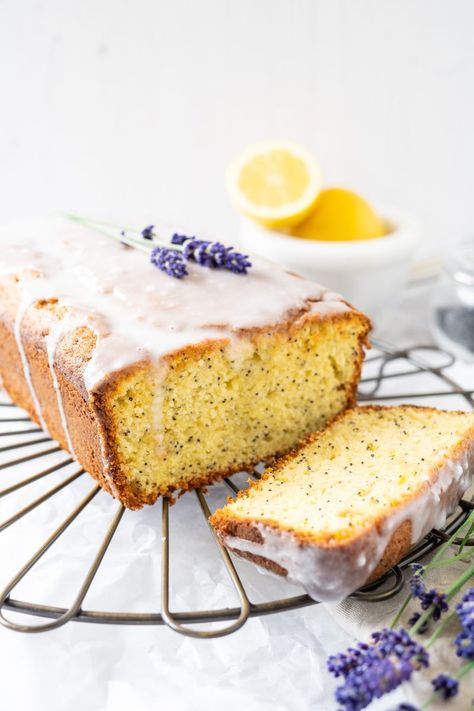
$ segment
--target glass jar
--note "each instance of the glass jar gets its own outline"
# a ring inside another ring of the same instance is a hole
[[[433,334],[439,346],[465,361],[474,361],[474,236],[456,246],[452,255],[444,262],[439,283],[435,288],[433,299],[433,309],[432,326]]]

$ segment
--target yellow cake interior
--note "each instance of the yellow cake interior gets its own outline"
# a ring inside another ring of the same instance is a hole
[[[169,487],[178,487],[210,472],[228,472],[290,450],[303,435],[320,428],[351,401],[360,365],[361,343],[368,325],[365,319],[354,314],[347,318],[308,321],[291,332],[279,330],[240,338],[236,342],[198,353],[190,351],[169,360],[165,375],[146,369],[122,379],[109,399],[108,408],[112,421],[120,467],[141,491],[164,491]]]
[[[346,412],[274,472],[270,471],[243,495],[231,502],[214,516],[217,524],[228,518],[276,524],[284,530],[300,532],[316,541],[341,540],[350,539],[385,513],[410,498],[429,482],[430,472],[446,459],[463,437],[474,437],[474,413],[454,413],[406,406],[381,408],[360,407]]]

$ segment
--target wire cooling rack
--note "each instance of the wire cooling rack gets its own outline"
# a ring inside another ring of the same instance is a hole
[[[69,608],[14,598],[14,590],[57,543],[73,523],[89,506],[101,489],[95,484],[84,497],[80,499],[62,521],[17,571],[0,593],[0,621],[3,626],[20,632],[35,632],[55,629],[70,621],[127,625],[166,625],[177,632],[193,637],[206,638],[223,636],[240,628],[249,617],[292,610],[316,603],[306,593],[252,602],[242,578],[227,551],[222,547],[210,525],[206,534],[214,537],[216,555],[220,555],[239,601],[239,606],[216,609],[200,609],[176,612],[170,610],[170,589],[173,577],[173,565],[170,547],[170,506],[167,500],[161,500],[161,610],[154,612],[124,612],[84,609],[83,605],[123,518],[124,507],[116,504],[105,535],[98,544],[95,555],[87,568],[81,571],[81,579]],[[456,409],[474,409],[473,392],[462,388],[448,373],[455,359],[450,355],[428,345],[400,351],[377,341],[365,362],[359,390],[359,402],[408,402],[424,404],[439,404]],[[1,534],[40,507],[47,507],[55,497],[79,478],[89,476],[69,457],[49,466],[44,466],[45,458],[62,450],[4,395],[0,402],[0,437],[9,444],[0,448],[0,470],[11,473],[27,467],[28,475],[0,490],[0,501],[59,472],[60,481],[0,521]],[[474,507],[471,501],[463,499],[443,530],[433,530],[409,552],[402,561],[376,582],[357,591],[353,596],[369,603],[389,599],[403,587],[403,569],[437,547],[458,529]],[[209,500],[213,487],[185,495],[194,498],[195,504],[207,522],[210,513]],[[239,490],[239,476],[226,478],[225,483],[233,494]],[[47,621],[21,622],[12,612],[47,619]],[[47,448],[21,456],[21,450],[44,442]],[[474,538],[466,543],[474,545]],[[251,476],[260,476],[256,470]],[[155,597],[152,589],[149,597]]]

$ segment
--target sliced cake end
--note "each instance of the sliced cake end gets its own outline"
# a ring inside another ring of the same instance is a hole
[[[441,526],[470,484],[474,466],[474,413],[451,412],[412,406],[386,407],[366,406],[349,410],[335,418],[325,430],[309,437],[299,449],[283,459],[210,518],[220,538],[229,549],[303,586],[317,600],[339,600],[395,565],[411,546],[432,528]]]

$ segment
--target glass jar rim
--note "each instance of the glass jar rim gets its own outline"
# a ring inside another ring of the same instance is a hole
[[[444,262],[443,269],[453,280],[461,284],[469,286],[474,286],[474,236],[471,239],[465,240],[456,246],[453,254]]]

